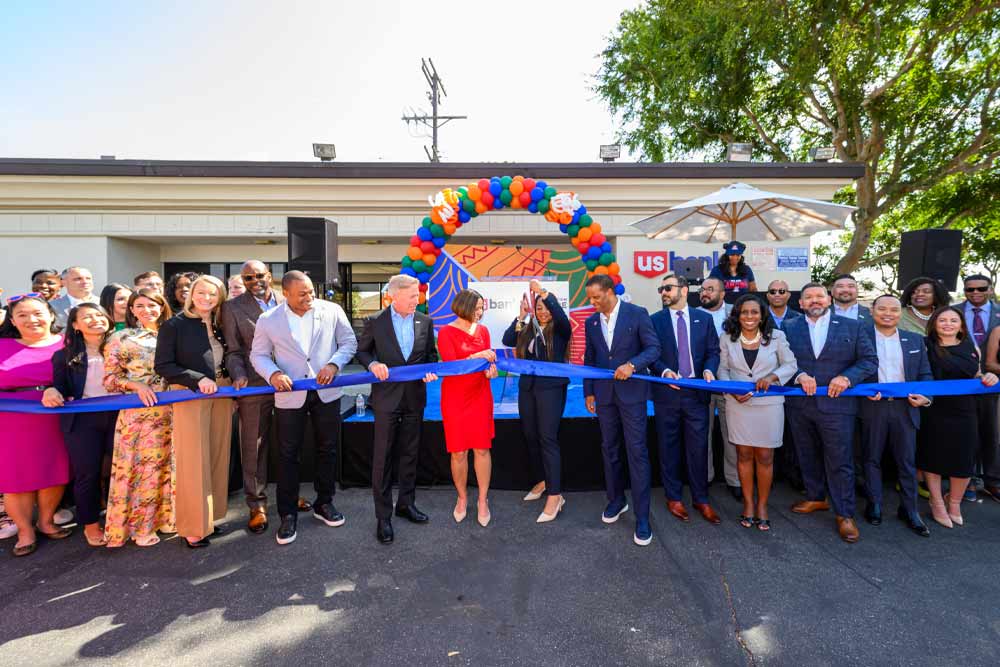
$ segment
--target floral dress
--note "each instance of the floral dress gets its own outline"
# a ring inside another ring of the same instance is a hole
[[[154,535],[158,530],[167,533],[175,532],[175,468],[172,450],[172,406],[155,406],[121,410],[117,420],[112,461],[112,471],[106,517],[105,538],[109,547],[121,546],[130,538],[139,538]],[[157,333],[145,329],[127,328],[113,334],[108,340],[105,351],[105,388],[111,393],[129,393],[126,382],[144,382],[156,391],[164,391],[165,383],[153,370]]]

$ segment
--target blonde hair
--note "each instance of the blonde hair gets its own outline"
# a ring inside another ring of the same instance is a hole
[[[194,310],[193,299],[195,289],[199,283],[208,283],[216,288],[218,296],[218,301],[212,312],[212,324],[218,327],[222,305],[226,301],[228,292],[225,285],[217,277],[210,275],[204,274],[199,276],[191,283],[188,295],[182,309],[183,314],[189,317],[196,318],[202,317]]]

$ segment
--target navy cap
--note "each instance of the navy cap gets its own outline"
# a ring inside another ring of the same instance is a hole
[[[723,244],[723,247],[727,255],[743,255],[746,249],[746,245],[738,241],[734,240]]]

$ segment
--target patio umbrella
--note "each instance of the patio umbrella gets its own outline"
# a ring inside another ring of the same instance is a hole
[[[724,242],[737,239],[744,241],[777,241],[810,235],[818,232],[842,229],[853,211],[854,207],[807,198],[764,191],[743,183],[735,183],[708,195],[672,207],[658,214],[630,224],[652,238],[667,238],[705,242]]]

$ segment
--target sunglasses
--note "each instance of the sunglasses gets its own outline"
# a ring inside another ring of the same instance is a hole
[[[787,290],[783,289],[771,289],[767,291],[771,295],[783,295],[787,293]]]
[[[658,293],[662,293],[669,292],[678,287],[678,285],[665,285],[657,288]]]
[[[41,294],[37,292],[31,292],[23,294],[12,296],[7,299],[7,305],[9,306],[23,299],[28,298],[42,298]]]
[[[983,286],[979,287],[965,287],[965,293],[976,292],[986,292],[990,289],[989,286]]]
[[[262,280],[266,277],[267,273],[256,273],[254,274],[243,274],[242,277],[244,282],[253,281],[257,281]]]

